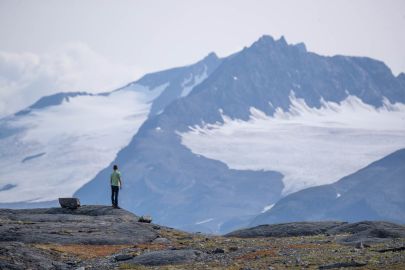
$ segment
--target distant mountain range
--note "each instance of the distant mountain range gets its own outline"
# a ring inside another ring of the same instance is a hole
[[[100,95],[90,95],[83,93],[60,94],[41,100],[26,110],[1,120],[0,148],[3,157],[0,172],[0,203],[8,203],[51,200],[74,193],[85,204],[110,204],[108,180],[112,164],[118,164],[124,178],[124,187],[120,194],[121,206],[138,214],[150,214],[159,223],[185,230],[224,233],[246,224],[255,216],[267,210],[288,194],[307,187],[332,183],[405,146],[405,74],[395,76],[384,63],[369,58],[340,56],[326,57],[307,51],[304,44],[289,45],[283,37],[276,41],[271,36],[263,36],[249,47],[222,59],[213,54],[193,65],[150,74],[118,90]]]

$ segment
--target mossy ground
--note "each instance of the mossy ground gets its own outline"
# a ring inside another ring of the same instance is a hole
[[[114,265],[113,268],[122,269],[164,269],[168,270],[177,269],[227,269],[231,270],[248,269],[283,269],[317,269],[322,266],[338,263],[354,262],[366,264],[355,269],[405,269],[405,251],[391,252],[380,252],[381,250],[394,247],[405,246],[405,239],[395,239],[360,249],[351,246],[339,244],[336,240],[340,236],[329,236],[323,235],[311,236],[276,238],[272,237],[266,238],[229,238],[217,236],[208,236],[200,234],[191,234],[163,228],[159,232],[160,236],[169,239],[171,243],[161,244],[154,243],[131,245],[92,246],[74,245],[37,245],[37,248],[50,249],[54,252],[59,252],[70,256],[74,256],[83,261],[83,265],[86,265],[86,260],[90,259],[87,265],[91,266],[91,260],[98,259],[115,254],[130,254],[135,256],[152,251],[170,249],[194,249],[202,251],[208,254],[204,260],[188,264],[161,266],[140,266],[131,264],[124,261]]]

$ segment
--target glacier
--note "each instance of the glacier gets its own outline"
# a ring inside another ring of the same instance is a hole
[[[357,97],[348,95],[346,99],[339,103],[321,101],[322,105],[318,108],[310,108],[303,99],[296,98],[292,91],[290,97],[291,104],[288,110],[276,109],[274,115],[270,116],[254,108],[250,109],[251,115],[248,121],[230,118],[221,111],[223,123],[210,124],[189,127],[189,131],[180,133],[182,144],[189,148],[193,153],[224,162],[232,169],[249,170],[266,170],[279,171],[284,175],[283,182],[285,186],[283,191],[284,195],[307,187],[331,183],[358,170],[373,161],[383,157],[396,150],[405,147],[405,105],[401,103],[392,104],[384,98],[384,105],[378,108],[364,103]]]
[[[6,203],[23,201],[30,202],[52,201],[60,197],[70,196],[81,186],[93,178],[103,168],[109,165],[119,150],[127,145],[140,126],[147,118],[152,101],[165,87],[159,87],[150,90],[145,87],[135,85],[125,90],[114,92],[108,95],[87,95],[70,98],[57,106],[51,106],[36,110],[26,115],[9,118],[6,122],[7,128],[22,131],[0,140],[0,187],[12,184],[14,187],[0,193],[0,203]]]

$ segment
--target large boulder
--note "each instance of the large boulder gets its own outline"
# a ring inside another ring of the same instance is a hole
[[[151,266],[155,266],[173,264],[189,263],[195,261],[199,259],[203,259],[205,254],[201,251],[190,249],[186,249],[182,250],[172,250],[154,251],[143,254],[135,257],[127,263],[134,264]]]
[[[77,198],[59,198],[59,204],[60,204],[62,208],[74,209],[78,209],[76,208],[80,207],[80,200]]]

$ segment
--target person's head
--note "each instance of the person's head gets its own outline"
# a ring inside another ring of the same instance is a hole
[[[118,170],[118,166],[116,165],[114,165],[113,168],[113,170]]]

